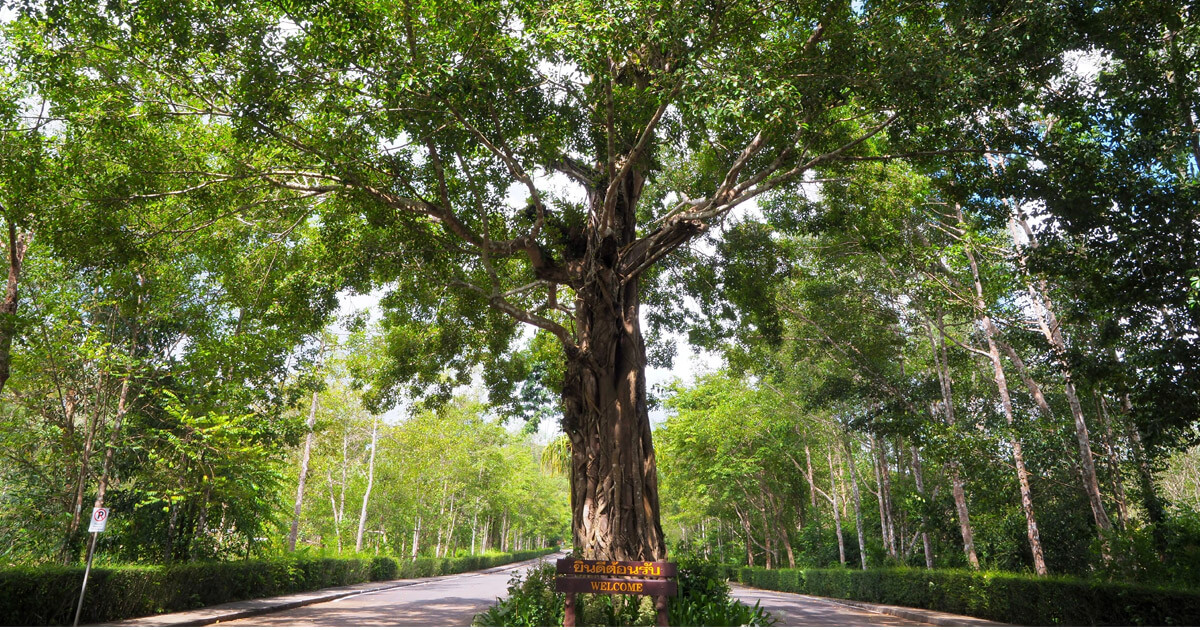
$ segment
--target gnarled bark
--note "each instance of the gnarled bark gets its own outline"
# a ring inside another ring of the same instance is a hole
[[[566,409],[564,424],[572,444],[572,504],[574,524],[574,549],[585,558],[611,560],[665,560],[666,550],[660,521],[655,459],[645,392],[645,352],[639,327],[636,282],[614,288],[617,299],[600,304],[580,303],[578,316],[580,337],[584,340],[577,355],[569,359],[564,400]]]
[[[603,198],[594,195],[589,242],[575,304],[575,345],[566,348],[568,353],[563,393],[564,429],[572,444],[572,498],[574,551],[583,558],[610,560],[666,560],[666,547],[660,522],[657,476],[645,390],[645,349],[639,321],[640,302],[637,259],[648,254],[636,249],[634,210],[644,179],[633,172]]]

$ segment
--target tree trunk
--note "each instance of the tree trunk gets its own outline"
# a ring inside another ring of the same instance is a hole
[[[472,518],[471,531],[471,552],[470,552],[472,556],[476,555],[476,542],[478,515],[478,511],[476,511]]]
[[[94,507],[103,507],[110,479],[110,472],[115,449],[115,443],[119,436],[124,417],[127,411],[128,397],[130,386],[131,373],[127,373],[123,378],[118,401],[117,411],[105,451],[101,474],[97,488],[97,494],[94,503]]]
[[[925,489],[918,447],[914,445],[910,447],[912,458],[912,468],[913,476],[917,492],[921,499],[923,505],[929,500],[925,493]],[[921,515],[921,537],[925,560],[927,569],[934,569],[934,560],[928,528],[928,521],[924,508]]]
[[[310,408],[307,420],[307,431],[301,457],[297,489],[292,521],[288,538],[288,550],[294,553],[298,536],[300,518],[302,510],[305,486],[308,473],[312,443],[314,436],[313,430],[315,425],[315,419],[318,403],[318,393],[313,391]]]
[[[164,554],[164,563],[172,563],[174,560],[174,544],[176,536],[178,513],[178,501],[169,500],[168,521]]]
[[[1072,372],[1067,362],[1067,349],[1061,326],[1054,311],[1054,306],[1049,294],[1046,281],[1042,279],[1035,283],[1031,280],[1028,286],[1028,292],[1035,305],[1034,309],[1040,329],[1051,346],[1053,359],[1064,381],[1064,393],[1073,418],[1075,431],[1078,444],[1084,489],[1102,540],[1111,529],[1112,525],[1105,510],[1091,450],[1089,432],[1078,395],[1075,388]],[[1038,241],[1021,212],[1017,210],[1013,214],[1013,221],[1022,228],[1033,247],[1038,247]],[[1017,237],[1014,229],[1014,242]]]
[[[839,507],[839,497],[836,482],[836,475],[833,460],[832,449],[827,452],[830,474],[831,485],[830,498],[832,506],[835,525],[836,538],[838,543],[839,559],[840,564],[844,567],[846,564],[846,559],[845,546]]]
[[[1114,434],[1111,425],[1111,419],[1108,412],[1108,406],[1103,394],[1096,394],[1098,413],[1103,431],[1101,437],[1110,469],[1112,473],[1112,483],[1114,495],[1116,502],[1118,521],[1119,525],[1123,530],[1128,526],[1128,507],[1126,494],[1118,456],[1116,451]]]
[[[891,477],[883,440],[873,439],[877,461],[877,479],[882,513],[885,517],[884,542],[889,555],[895,558],[899,555],[896,544],[896,534],[895,517],[891,497]]]
[[[993,375],[1001,400],[1002,406],[1008,426],[1013,433],[1010,439],[1019,483],[1021,502],[1027,524],[1027,536],[1030,545],[1035,571],[1040,576],[1045,576],[1047,572],[1033,505],[1028,473],[1023,456],[1022,444],[1017,434],[1017,429],[1014,417],[1013,407],[1001,358],[995,339],[997,331],[986,311],[986,306],[977,264],[970,246],[963,248],[970,266],[975,290],[975,306],[988,346],[988,352],[993,370]],[[962,216],[959,209],[960,222]]]
[[[659,515],[656,465],[645,393],[645,354],[638,316],[637,281],[602,283],[615,299],[601,301],[598,296],[577,302],[577,329],[583,342],[576,356],[569,357],[564,395],[564,427],[572,445],[573,543],[577,553],[585,559],[665,561],[666,551]]]
[[[1143,507],[1146,511],[1147,520],[1155,526],[1156,537],[1161,537],[1166,516],[1164,505],[1158,494],[1157,488],[1148,454],[1143,444],[1140,431],[1134,422],[1129,421],[1127,425],[1127,434],[1132,448],[1132,452],[1139,475],[1139,485],[1141,489]],[[1122,408],[1123,412],[1127,414],[1131,411],[1128,396],[1123,399]],[[1161,553],[1165,543],[1165,537],[1158,544]]]
[[[776,497],[760,479],[760,488],[762,488],[763,495],[770,505],[771,511],[775,516],[772,522],[783,546],[788,559],[789,568],[795,568],[796,565],[794,551],[787,529],[784,525],[784,520],[783,515]],[[703,520],[700,527],[703,528]]]
[[[452,494],[450,501],[449,513],[450,517],[447,533],[446,543],[443,549],[443,557],[450,555],[449,550],[453,543],[455,526],[456,526],[457,513],[455,509],[455,504],[456,496]]]
[[[747,556],[747,567],[754,567],[754,558],[752,545],[753,541],[751,533],[750,524],[748,517],[740,509],[735,506],[735,511],[742,525],[746,539],[745,547]]]
[[[765,569],[771,569],[775,568],[775,559],[774,538],[770,526],[769,520],[765,508],[760,506],[759,510],[763,523],[764,530],[763,532],[765,547]]]
[[[190,561],[197,561],[200,557],[198,543],[202,543],[207,540],[205,534],[206,534],[209,503],[211,498],[212,482],[207,482],[205,486],[196,527],[196,531],[192,541],[192,549],[190,556]]]
[[[809,445],[806,440],[805,447],[805,453],[807,470],[806,477],[809,487],[810,499],[811,507],[817,508],[816,491],[814,480],[814,473]]]
[[[656,234],[655,238],[638,240],[636,209],[646,179],[638,160],[622,166],[602,190],[591,192],[586,255],[577,261],[574,333],[575,343],[564,342],[567,357],[563,389],[563,427],[572,444],[571,506],[573,513],[573,541],[577,555],[587,559],[665,561],[667,553],[661,525],[656,465],[646,398],[645,349],[640,326],[640,274],[658,258],[701,231],[699,223],[681,230],[682,224]]]
[[[336,544],[339,554],[342,549],[342,543],[340,535],[340,522],[341,518],[335,498],[333,481],[331,471],[327,471],[327,477],[329,488],[332,517],[335,533]]]
[[[500,549],[501,552],[508,552],[509,512],[507,506],[504,510],[502,517],[502,521],[500,531],[501,538]]]
[[[414,562],[418,557],[419,543],[419,535],[421,527],[421,516],[418,514],[414,525],[412,543],[411,558]]]
[[[865,544],[865,536],[863,524],[861,501],[861,496],[858,483],[856,467],[854,457],[850,447],[849,437],[845,437],[843,443],[847,455],[854,501],[854,507],[856,526],[856,530],[859,548],[860,561],[862,569],[866,570],[868,567]]]
[[[373,485],[374,470],[375,464],[377,445],[378,429],[377,431],[378,419],[376,416],[373,421],[371,448],[368,469],[368,483],[363,497],[359,523],[357,532],[355,549],[356,553],[362,552],[362,543],[368,512],[368,505]]]
[[[881,539],[885,552],[891,556],[895,555],[889,539],[889,521],[886,504],[885,493],[882,478],[885,473],[881,473],[878,452],[877,441],[873,436],[869,436],[869,443],[873,470],[875,477],[877,502],[879,511],[881,532]]]
[[[973,528],[970,522],[968,506],[965,493],[965,485],[961,477],[961,470],[958,461],[952,460],[946,463],[952,482],[952,494],[958,519],[965,554],[969,565],[975,570],[980,570],[980,565],[973,539]],[[938,334],[936,341],[937,353],[935,358],[943,400],[943,418],[948,427],[955,427],[956,421],[952,390],[953,385],[945,342],[946,335],[944,325],[943,313],[939,307],[936,315]],[[932,343],[934,341],[932,328],[928,328]]]
[[[80,457],[79,470],[76,481],[71,521],[68,526],[64,541],[63,554],[63,563],[72,563],[79,552],[74,541],[81,540],[77,537],[82,519],[82,508],[87,487],[90,470],[90,460],[93,454],[94,440],[99,431],[105,425],[102,421],[103,411],[107,404],[107,396],[103,384],[106,379],[102,377],[98,379],[97,397],[95,403],[95,409],[89,422],[84,444]]]
[[[7,246],[8,270],[6,288],[3,301],[0,305],[0,391],[1,393],[10,375],[11,353],[12,344],[17,332],[17,314],[19,299],[18,287],[24,260],[31,236],[28,232],[18,233],[14,222],[10,218],[7,222],[8,239]]]

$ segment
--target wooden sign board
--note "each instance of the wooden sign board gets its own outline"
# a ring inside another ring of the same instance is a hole
[[[579,575],[601,577],[662,578],[668,578],[675,577],[678,572],[676,564],[668,562],[584,560],[565,558],[557,560],[556,565],[557,573],[561,575]]]
[[[564,626],[573,628],[576,624],[576,593],[597,594],[654,596],[657,615],[657,626],[669,626],[668,609],[668,597],[677,595],[678,589],[675,579],[679,572],[675,563],[642,561],[606,561],[565,558],[557,560],[555,590],[565,594]]]
[[[557,576],[555,582],[555,590],[564,593],[588,593],[618,595],[673,596],[677,595],[677,586],[674,580],[619,578],[579,576]]]

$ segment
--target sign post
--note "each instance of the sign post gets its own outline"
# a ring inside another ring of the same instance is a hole
[[[73,625],[78,626],[85,594],[87,582],[89,577],[98,533],[105,531],[109,514],[108,508],[100,507],[95,507],[93,510],[88,530],[91,536],[87,554],[85,572]]]

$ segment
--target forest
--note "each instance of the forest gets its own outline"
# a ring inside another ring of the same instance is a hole
[[[1200,30],[1190,2],[672,2],[668,1],[304,2],[253,0],[116,3],[0,2],[0,263],[7,269],[0,323],[0,565],[80,564],[90,507],[111,507],[114,519],[96,554],[110,563],[168,564],[304,553],[450,557],[568,545],[587,559],[660,560],[679,552],[752,567],[986,569],[1200,588]],[[648,383],[647,367],[672,369],[681,343],[720,357],[721,370]]]

